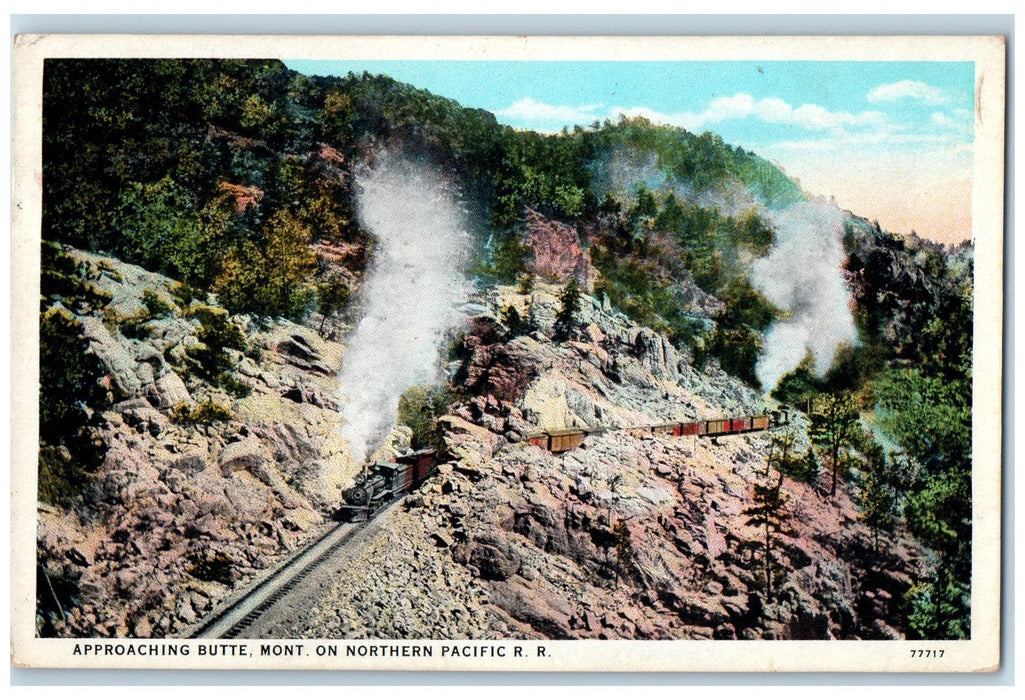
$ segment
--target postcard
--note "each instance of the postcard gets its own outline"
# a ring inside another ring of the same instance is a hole
[[[25,667],[153,669],[328,669],[498,671],[993,671],[999,669],[1005,49],[1003,37],[321,37],[20,35],[15,46],[13,293],[12,596],[12,663]]]

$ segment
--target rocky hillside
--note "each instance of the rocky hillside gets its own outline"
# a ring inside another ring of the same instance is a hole
[[[367,276],[389,253],[383,219],[424,224],[416,243],[460,240],[450,256],[483,292],[446,353],[448,386],[414,387],[444,409],[393,431],[383,451],[443,442],[449,452],[436,479],[409,500],[296,634],[377,636],[870,637],[964,638],[971,632],[972,245],[943,249],[914,236],[904,239],[808,196],[775,165],[718,137],[627,117],[550,136],[501,126],[495,116],[379,75],[311,78],[274,61],[54,59],[45,73],[40,351],[38,630],[40,635],[176,635],[230,592],[323,528],[356,467],[347,452],[337,391],[349,324],[369,317]],[[831,446],[823,416],[794,414],[790,429],[711,442],[615,432],[592,435],[582,448],[557,457],[523,444],[531,431],[576,426],[626,427],[659,421],[762,412],[761,385],[776,399],[796,406],[833,405],[847,433]],[[390,217],[367,217],[367,175],[388,170],[392,155],[435,174],[393,194],[382,206],[443,198],[421,184],[441,181],[448,206]],[[840,331],[799,358],[769,351],[774,329],[814,307],[817,321],[797,330],[813,339],[834,319]],[[416,379],[364,384],[389,388],[386,426],[399,393],[434,370],[433,344]],[[769,537],[775,569],[765,570],[759,507],[781,530]],[[415,292],[390,306],[413,310],[428,296],[417,275],[399,275]],[[765,355],[787,356],[786,371],[764,383],[757,366]],[[573,285],[584,307],[567,319],[562,298]],[[801,276],[824,261],[828,279]],[[816,480],[819,460],[840,478]],[[452,212],[447,228],[430,211]]]
[[[344,579],[289,633],[297,637],[687,638],[752,639],[900,638],[900,600],[925,567],[924,554],[906,536],[896,536],[877,552],[847,490],[830,499],[807,483],[784,481],[789,533],[780,538],[776,592],[769,600],[760,566],[762,531],[748,524],[753,485],[763,481],[770,438],[764,434],[705,440],[612,432],[589,437],[582,448],[556,456],[521,442],[531,430],[577,425],[631,426],[662,420],[751,413],[762,408],[755,393],[718,370],[698,373],[663,338],[588,300],[579,338],[560,345],[549,340],[558,303],[552,289],[542,287],[528,296],[507,288],[491,300],[491,314],[475,319],[464,341],[471,350],[457,374],[475,397],[445,418],[447,446],[454,457],[422,491],[407,498],[376,542],[362,551]],[[510,303],[539,321],[536,332],[503,343],[496,312]]]
[[[198,301],[181,302],[179,285],[166,278],[108,258],[70,250],[98,292],[111,300],[103,309],[75,315],[90,351],[102,362],[106,409],[96,418],[92,436],[106,449],[105,460],[67,509],[40,503],[39,534],[41,629],[52,634],[91,636],[169,636],[196,620],[232,589],[317,532],[354,468],[336,434],[335,376],[343,347],[308,328],[282,320],[258,324],[248,316],[228,317],[221,308]],[[203,378],[201,359],[212,350],[201,339],[220,320],[240,329],[243,344],[219,350],[230,372],[216,382]],[[158,316],[149,314],[143,298],[160,301]],[[73,456],[65,450],[59,457],[69,463]]]
[[[847,490],[830,500],[809,484],[784,481],[790,532],[780,538],[774,596],[768,600],[760,564],[761,531],[747,523],[753,485],[763,480],[770,439],[766,433],[711,440],[644,435],[624,430],[591,436],[581,449],[556,456],[522,442],[531,431],[572,426],[630,427],[658,421],[752,414],[764,409],[754,391],[712,365],[700,372],[664,338],[586,296],[571,340],[553,342],[558,288],[541,284],[527,294],[505,287],[493,291],[452,351],[451,378],[464,396],[441,421],[450,458],[424,488],[391,513],[381,536],[362,549],[344,577],[291,632],[296,636],[374,637],[733,638],[892,638],[901,634],[897,603],[925,566],[924,555],[902,536],[893,539],[876,555]],[[68,509],[39,504],[40,630],[49,635],[169,637],[191,624],[237,587],[324,528],[341,491],[356,470],[339,439],[334,381],[345,349],[304,325],[223,316],[242,332],[240,349],[222,349],[229,371],[215,382],[204,378],[196,361],[219,307],[195,300],[184,304],[173,281],[107,258],[70,250],[108,305],[76,315],[90,350],[102,363],[107,404],[92,435],[106,446],[105,460]],[[511,336],[500,319],[511,305],[535,327],[528,335]],[[164,302],[159,315],[146,311],[155,296]],[[409,436],[399,430],[386,450]]]

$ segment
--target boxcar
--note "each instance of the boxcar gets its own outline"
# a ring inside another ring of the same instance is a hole
[[[402,465],[406,465],[402,486],[402,490],[411,490],[424,481],[430,474],[436,460],[435,450],[431,449],[425,449],[396,457],[395,462]]]
[[[753,417],[751,420],[751,430],[767,430],[770,426],[770,420],[767,415]]]
[[[583,443],[586,433],[581,430],[563,430],[559,431],[551,431],[549,434],[549,450],[554,453],[563,452],[578,447]]]
[[[715,420],[710,420],[705,423],[705,431],[701,434],[708,435],[719,435],[729,433],[731,421],[728,419],[717,419]]]

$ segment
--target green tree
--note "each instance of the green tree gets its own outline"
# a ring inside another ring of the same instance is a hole
[[[764,483],[753,485],[753,505],[742,512],[748,517],[747,524],[763,529],[763,540],[761,547],[763,554],[763,570],[765,579],[767,600],[773,600],[773,549],[778,535],[788,533],[787,522],[790,516],[789,512],[784,508],[788,498],[782,492],[783,474],[779,473],[774,485],[768,474]]]
[[[621,520],[613,527],[613,532],[615,536],[616,568],[615,584],[618,588],[619,577],[634,559],[635,555],[632,543],[630,531],[625,521]]]
[[[311,230],[285,209],[274,214],[267,223],[264,231],[267,277],[265,288],[259,291],[264,310],[291,318],[298,318],[313,294],[309,281],[316,269],[316,255],[310,248]]]
[[[95,414],[106,405],[106,393],[100,384],[106,372],[95,354],[90,352],[88,341],[82,336],[82,324],[61,307],[55,307],[41,315],[39,345],[40,369],[38,495],[41,500],[64,507],[70,506],[86,482],[86,473],[101,463],[105,453],[103,445],[94,441],[91,432]]]
[[[333,278],[317,286],[318,311],[322,316],[319,333],[323,333],[324,325],[328,317],[333,315],[344,309],[348,304],[351,293],[347,284],[341,279]]]
[[[189,193],[166,175],[161,180],[151,183],[130,182],[122,189],[117,218],[122,237],[119,246],[121,254],[128,260],[149,269],[184,276],[173,254],[179,247],[182,241],[198,237],[199,220],[196,215],[194,201]]]
[[[514,305],[509,304],[503,313],[503,322],[507,329],[506,336],[509,340],[525,333],[528,325],[523,319]]]
[[[794,471],[796,466],[800,461],[794,450],[796,439],[795,433],[789,429],[771,436],[769,453],[766,463],[766,479],[769,475],[771,469],[775,468],[778,472],[789,475]]]
[[[808,433],[815,444],[824,449],[829,456],[832,480],[829,494],[835,496],[838,476],[841,471],[842,460],[846,457],[846,452],[859,436],[859,414],[856,400],[851,394],[845,393],[825,394],[817,400],[810,416],[811,425]]]
[[[232,374],[233,366],[229,350],[245,352],[246,348],[245,338],[238,326],[230,321],[224,311],[210,307],[198,307],[194,312],[201,321],[201,326],[197,334],[200,344],[190,350],[190,356],[195,362],[194,366],[199,376],[210,383],[243,393],[248,393]]]
[[[576,278],[571,278],[564,287],[559,296],[560,302],[560,308],[556,316],[554,328],[554,339],[561,342],[569,338],[576,325],[576,314],[580,311],[581,301],[581,293]]]
[[[893,471],[882,448],[872,440],[870,436],[865,436],[864,459],[861,470],[860,502],[862,519],[868,526],[872,534],[873,542],[873,551],[878,553],[880,533],[891,530],[896,521],[897,499],[897,492],[894,482]]]
[[[412,429],[411,445],[413,449],[431,448],[440,450],[443,446],[442,434],[437,421],[446,411],[452,400],[448,387],[436,385],[419,385],[407,389],[399,399],[398,410],[398,422]]]
[[[263,228],[263,250],[251,241],[242,240],[221,261],[219,274],[213,285],[224,307],[236,312],[251,311],[264,315],[300,318],[316,294],[310,280],[316,269],[316,256],[309,246],[311,234],[309,229],[285,209],[273,215]]]

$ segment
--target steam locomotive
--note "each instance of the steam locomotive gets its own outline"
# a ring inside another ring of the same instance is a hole
[[[432,449],[425,449],[396,457],[392,462],[378,462],[367,466],[363,473],[358,477],[354,485],[342,493],[343,501],[336,514],[336,519],[346,521],[369,520],[382,508],[394,499],[411,491],[424,482],[434,471],[437,461],[436,452]]]
[[[719,437],[760,431],[787,424],[789,419],[787,410],[777,410],[770,414],[733,418],[725,418],[684,423],[668,423],[617,429],[603,428],[583,428],[548,431],[533,434],[527,437],[528,444],[540,447],[554,453],[561,453],[580,446],[588,435],[599,434],[613,430],[622,430],[643,435],[648,434],[682,436]]]

